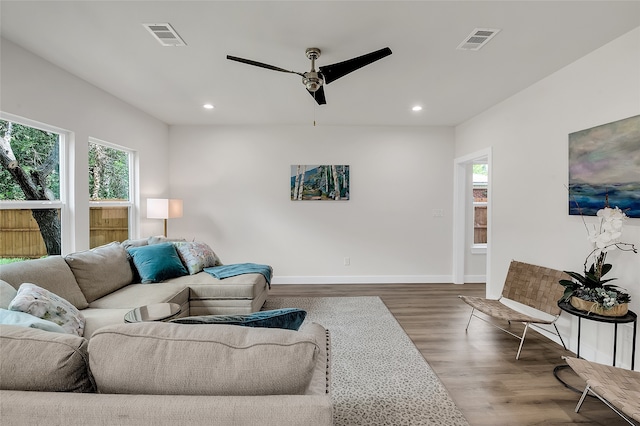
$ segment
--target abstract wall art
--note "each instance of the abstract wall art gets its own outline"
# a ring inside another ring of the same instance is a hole
[[[610,207],[618,207],[625,212],[628,217],[640,218],[640,115],[568,134],[569,136],[569,214],[595,216],[597,211],[604,207],[607,199]]]

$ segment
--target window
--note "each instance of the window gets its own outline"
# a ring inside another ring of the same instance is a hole
[[[64,202],[66,193],[64,168],[65,150],[64,146],[66,133],[49,126],[5,114],[0,114],[0,216],[0,258],[32,258],[62,253],[64,220],[66,211]]]
[[[487,238],[487,217],[488,175],[488,164],[473,164],[473,227],[474,231],[473,242],[473,247],[479,249],[486,248]]]
[[[123,241],[130,237],[133,209],[132,193],[134,189],[132,176],[134,153],[126,149],[106,142],[90,139],[88,164],[89,168],[90,246],[92,248],[114,241]]]

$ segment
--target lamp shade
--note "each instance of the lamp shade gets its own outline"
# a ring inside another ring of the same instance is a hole
[[[154,219],[161,219],[178,218],[183,216],[183,202],[179,199],[157,199],[151,198],[147,200],[147,218]]]

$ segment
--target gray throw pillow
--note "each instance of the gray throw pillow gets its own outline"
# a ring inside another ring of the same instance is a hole
[[[79,309],[83,309],[88,307],[88,303],[69,266],[62,256],[56,255],[37,259],[25,260],[0,266],[0,279],[9,283],[15,288],[19,288],[22,283],[32,283],[49,291],[65,299]]]
[[[115,242],[89,250],[70,254],[65,259],[86,299],[90,303],[127,285],[132,283],[134,277],[127,252],[120,243]]]

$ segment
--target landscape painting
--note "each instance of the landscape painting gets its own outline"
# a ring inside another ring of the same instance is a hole
[[[597,211],[605,206],[607,199],[609,207],[618,207],[625,212],[628,217],[640,218],[640,115],[569,134],[569,214],[595,216]]]
[[[348,200],[350,195],[350,171],[349,165],[291,165],[291,176],[290,180],[291,194],[291,200],[296,201],[305,201],[309,200],[324,201],[341,201]]]

